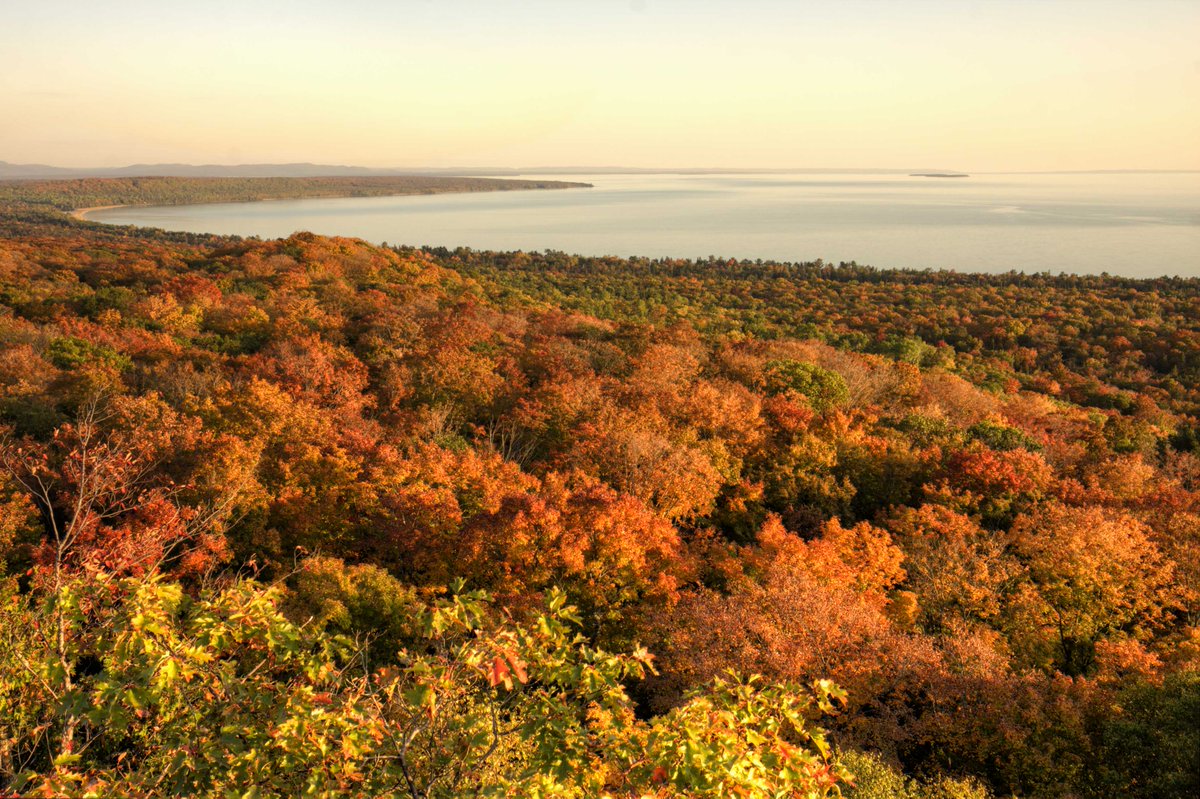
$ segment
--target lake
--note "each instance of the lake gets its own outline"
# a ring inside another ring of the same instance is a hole
[[[705,257],[791,261],[849,261],[881,267],[950,269],[973,272],[1107,273],[1135,277],[1200,276],[1200,173],[1162,174],[1014,174],[945,178],[853,174],[521,176],[593,182],[590,189],[334,199],[114,209],[88,214],[95,221],[188,231],[274,238],[302,230],[390,243],[502,250],[557,250],[589,255]]]

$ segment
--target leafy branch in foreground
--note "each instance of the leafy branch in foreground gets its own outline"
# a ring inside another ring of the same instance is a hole
[[[246,581],[195,598],[156,575],[121,579],[103,571],[72,574],[55,595],[7,593],[0,619],[0,780],[12,790],[48,795],[408,796],[418,798],[473,796],[567,797],[572,796],[824,797],[837,795],[839,782],[848,778],[810,718],[845,702],[844,693],[824,680],[807,689],[728,674],[649,723],[637,718],[623,683],[652,671],[651,656],[642,648],[622,656],[591,647],[578,632],[579,618],[560,592],[550,593],[545,611],[526,624],[498,617],[485,594],[460,592],[421,611],[417,634],[391,665],[369,670],[359,642],[290,621],[281,611],[282,590]],[[43,634],[48,620],[66,619],[67,656]],[[69,745],[62,745],[63,724],[77,724]]]

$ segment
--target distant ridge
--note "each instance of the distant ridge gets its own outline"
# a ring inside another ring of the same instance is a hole
[[[0,179],[43,179],[66,178],[122,177],[233,177],[242,178],[265,177],[320,177],[428,175],[442,173],[431,170],[412,170],[378,169],[341,165],[326,165],[307,163],[223,165],[159,164],[136,164],[123,167],[92,168],[59,167],[40,164],[16,164],[0,161]]]
[[[138,164],[120,167],[60,167],[42,164],[15,164],[0,160],[0,180],[39,179],[162,177],[229,177],[233,178],[286,177],[442,176],[449,177],[479,176],[508,177],[529,174],[554,175],[607,174],[888,174],[908,174],[914,172],[950,172],[954,170],[815,168],[656,168],[611,166],[540,166],[506,167],[486,166],[446,168],[415,167],[411,168],[374,168],[344,165],[329,165],[309,163],[222,165],[216,164],[199,165],[176,163]]]
[[[751,168],[717,167],[669,168],[575,165],[502,167],[494,166],[381,168],[307,163],[218,165],[214,164],[199,165],[176,163],[138,164],[120,167],[60,167],[42,164],[17,164],[0,161],[0,180],[41,179],[160,177],[218,177],[241,178],[274,177],[386,177],[412,176],[433,177],[514,177],[524,175],[647,175],[652,174],[675,175],[798,174],[824,175],[837,174],[944,176],[965,174],[958,170],[939,168]],[[977,174],[1159,174],[1195,172],[1195,170],[1120,170],[1110,169],[1049,172],[985,172]]]

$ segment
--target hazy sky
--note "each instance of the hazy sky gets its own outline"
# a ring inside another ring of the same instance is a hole
[[[1128,168],[1200,168],[1200,0],[890,0],[825,2],[610,0],[526,2],[447,0],[256,1],[0,0],[0,160],[92,167],[163,161],[234,163],[300,161],[378,166],[565,165],[784,167],[939,167],[981,171]]]

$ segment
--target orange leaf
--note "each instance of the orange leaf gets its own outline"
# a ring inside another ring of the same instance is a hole
[[[511,653],[506,655],[508,663],[511,667],[512,673],[521,684],[528,683],[528,676],[525,663],[516,655]]]
[[[503,683],[507,689],[512,689],[513,685],[511,672],[509,667],[502,657],[496,656],[493,659],[487,672],[487,677],[489,682],[492,687],[497,687]]]

